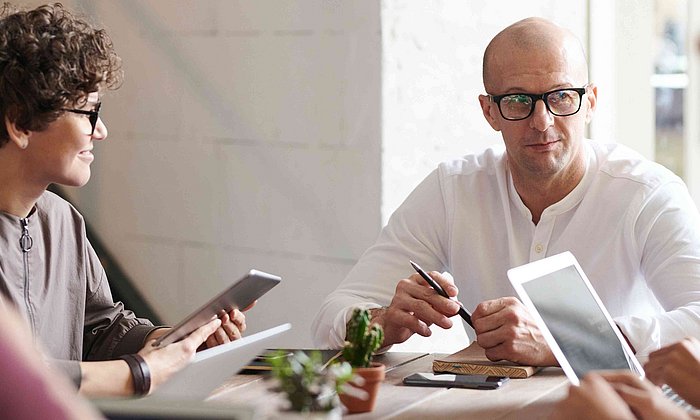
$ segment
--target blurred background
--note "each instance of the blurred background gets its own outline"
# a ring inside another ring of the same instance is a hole
[[[571,29],[582,39],[589,56],[591,79],[599,88],[599,109],[588,134],[595,139],[619,141],[668,166],[686,181],[696,201],[700,203],[699,87],[700,3],[690,0],[538,0],[534,1],[410,0],[71,0],[63,3],[106,28],[123,60],[126,78],[122,88],[104,96],[101,115],[110,132],[108,140],[97,145],[92,180],[85,188],[64,191],[85,216],[94,242],[100,241],[106,266],[120,268],[124,276],[112,275],[113,287],[144,300],[144,310],[136,303],[137,312],[150,313],[166,323],[174,323],[252,267],[280,275],[284,279],[247,314],[250,333],[291,320],[295,329],[289,347],[311,347],[309,325],[321,301],[343,278],[402,200],[439,162],[501,142],[482,117],[476,96],[482,93],[481,56],[489,40],[504,27],[527,16],[543,16]],[[451,332],[439,332],[439,340],[414,340],[398,348],[450,352],[465,346],[460,323]],[[24,6],[37,6],[40,1],[17,1]]]

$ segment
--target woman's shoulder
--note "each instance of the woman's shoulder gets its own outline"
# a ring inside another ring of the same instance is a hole
[[[42,219],[50,220],[57,219],[69,219],[79,224],[83,224],[83,216],[66,200],[53,192],[47,190],[38,198],[36,205],[37,212]]]

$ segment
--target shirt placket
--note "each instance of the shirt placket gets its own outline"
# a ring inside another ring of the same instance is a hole
[[[555,216],[547,217],[544,213],[536,226],[534,231],[533,238],[530,248],[530,257],[529,255],[530,262],[540,260],[546,257],[554,226],[555,220]]]

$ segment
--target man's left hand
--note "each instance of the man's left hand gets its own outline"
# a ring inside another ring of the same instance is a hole
[[[472,319],[477,336],[477,343],[485,349],[486,356],[492,361],[507,360],[521,364],[537,366],[554,366],[558,364],[536,323],[522,303],[514,297],[505,297],[480,303],[473,312]]]

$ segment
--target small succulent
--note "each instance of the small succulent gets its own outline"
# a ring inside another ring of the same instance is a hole
[[[343,351],[343,358],[354,367],[369,367],[371,363],[375,351],[379,349],[384,339],[384,335],[381,326],[374,324],[370,325],[371,317],[369,310],[356,308],[347,324],[346,342]]]
[[[308,354],[300,350],[290,354],[283,351],[278,351],[268,355],[268,361],[272,368],[272,374],[277,383],[273,390],[286,394],[291,410],[299,412],[310,412],[329,411],[339,406],[338,392],[344,384],[353,378],[352,368],[347,362],[333,363],[327,366],[322,361],[322,354],[318,351],[310,351]]]

